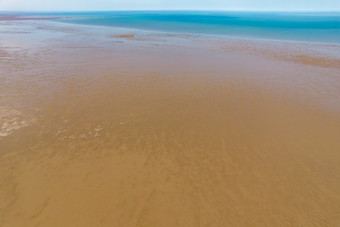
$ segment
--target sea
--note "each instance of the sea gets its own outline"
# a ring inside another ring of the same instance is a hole
[[[43,13],[32,12],[20,14],[35,16],[54,16],[59,17],[59,22],[88,25],[129,28],[164,32],[207,35],[228,36],[240,38],[264,39],[322,43],[335,44],[340,44],[340,12],[238,12],[216,11],[106,11],[102,12],[47,12]]]

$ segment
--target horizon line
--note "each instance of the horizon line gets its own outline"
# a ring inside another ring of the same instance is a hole
[[[294,10],[289,10],[281,9],[283,10],[273,9],[268,10],[246,9],[121,9],[99,10],[0,10],[0,13],[5,13],[26,12],[32,12],[30,13],[39,12],[55,13],[70,12],[118,12],[141,11],[139,12],[145,11],[143,12],[152,11],[181,11],[202,12],[284,12],[282,13],[287,12],[287,13],[292,12],[306,12],[323,13],[327,12],[332,13],[340,13],[340,8],[338,9],[326,10],[304,10],[300,9]]]

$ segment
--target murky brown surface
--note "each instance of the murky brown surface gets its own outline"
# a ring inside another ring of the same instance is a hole
[[[17,226],[219,226],[340,226],[340,77],[337,52],[338,46],[238,40],[101,28],[82,27],[46,22],[13,21],[1,24],[0,71],[0,226],[8,227]]]

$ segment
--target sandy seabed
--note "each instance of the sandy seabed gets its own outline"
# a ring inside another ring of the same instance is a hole
[[[0,21],[0,226],[7,227],[54,226],[58,227],[93,226],[334,226],[340,226],[340,47],[335,45],[237,39],[218,37],[150,32],[133,30],[70,25],[47,21]]]

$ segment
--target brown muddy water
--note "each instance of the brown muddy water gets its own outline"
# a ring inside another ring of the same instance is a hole
[[[339,46],[221,38],[68,25],[44,21],[8,21],[0,23],[0,226],[8,227],[37,226],[208,226],[340,226],[340,81]]]

